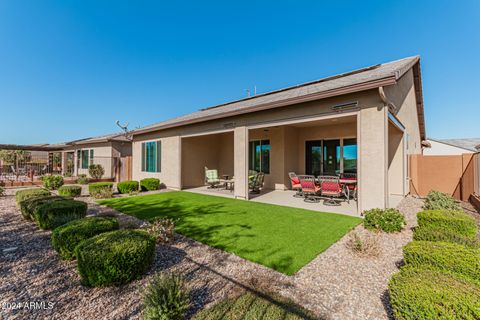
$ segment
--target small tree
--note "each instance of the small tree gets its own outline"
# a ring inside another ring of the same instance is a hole
[[[94,179],[101,179],[105,172],[103,166],[99,164],[93,164],[89,166],[89,175]]]
[[[22,150],[0,150],[0,160],[1,160],[7,164],[12,165],[13,165],[18,161],[25,161],[29,160],[30,154],[30,152]]]

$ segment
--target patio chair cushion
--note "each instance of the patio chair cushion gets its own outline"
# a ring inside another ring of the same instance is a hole
[[[210,170],[206,170],[205,173],[207,182],[210,183],[220,182],[220,179],[218,177],[218,171],[216,169],[212,169]]]
[[[342,189],[339,183],[335,182],[327,181],[323,181],[325,182],[321,182],[321,186],[322,194],[335,195],[340,194],[342,191]]]

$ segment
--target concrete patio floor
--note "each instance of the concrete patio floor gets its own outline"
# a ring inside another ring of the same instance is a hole
[[[266,189],[261,191],[260,194],[250,194],[250,201],[272,204],[297,208],[300,208],[314,211],[334,213],[343,214],[353,216],[360,216],[357,210],[357,202],[351,199],[349,204],[345,201],[340,201],[340,205],[337,206],[325,205],[323,199],[316,203],[305,202],[303,198],[294,197],[295,191],[289,190],[270,190]],[[200,187],[185,189],[182,191],[232,198],[234,198],[234,193],[235,192],[221,188],[209,188],[205,186]]]

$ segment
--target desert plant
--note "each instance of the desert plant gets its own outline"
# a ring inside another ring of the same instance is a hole
[[[41,205],[48,202],[63,200],[64,198],[60,196],[52,195],[47,195],[43,196],[39,196],[25,199],[25,200],[20,201],[19,205],[22,215],[25,219],[29,220],[33,219],[33,215],[35,210]]]
[[[77,245],[84,240],[88,239],[98,234],[118,229],[119,227],[118,221],[114,218],[102,217],[90,217],[72,221],[54,229],[52,236],[52,246],[64,260],[69,260],[74,258],[74,251]]]
[[[149,191],[158,190],[160,186],[160,180],[156,178],[145,178],[141,180],[140,181],[140,186],[142,191]]]
[[[183,319],[190,305],[189,292],[182,277],[178,275],[164,273],[160,273],[150,282],[143,293],[144,315],[144,320],[156,320],[160,319],[165,320],[170,320]]]
[[[62,186],[64,183],[64,181],[63,176],[59,175],[50,175],[48,176],[43,176],[42,179],[43,187],[49,190],[55,190]]]
[[[157,242],[161,244],[166,243],[173,241],[174,236],[175,224],[174,220],[169,218],[156,218],[151,224],[147,230],[147,232],[156,238]]]
[[[89,167],[88,171],[90,176],[94,179],[101,179],[105,173],[103,166],[99,164],[91,164]]]
[[[87,206],[85,202],[68,199],[64,199],[55,201],[48,201],[38,205],[34,208],[32,216],[33,219],[41,229],[53,229],[70,221],[82,218],[86,216]]]
[[[461,210],[460,206],[453,197],[445,193],[436,191],[432,191],[428,193],[428,194],[425,200],[423,208],[427,210],[435,210],[439,209],[452,210]]]
[[[432,269],[408,268],[404,266],[401,271],[393,276],[389,283],[390,302],[396,319],[403,320],[412,319],[456,319],[473,320],[480,319],[480,284],[471,279],[452,273],[447,273]]]
[[[124,194],[136,192],[139,190],[139,183],[138,181],[128,180],[127,181],[123,181],[118,183],[117,185],[117,189],[119,193]]]
[[[89,183],[89,180],[86,174],[79,174],[77,178],[77,183],[80,184],[84,185]]]
[[[369,257],[377,257],[380,253],[381,249],[376,235],[370,233],[364,234],[360,234],[356,232],[352,232],[348,239],[346,243],[347,248],[348,248],[354,253],[360,256]]]
[[[81,186],[69,185],[64,185],[58,189],[58,193],[60,196],[71,197],[77,197],[81,195],[82,188]]]
[[[368,210],[364,212],[364,224],[365,228],[369,229],[382,230],[388,233],[394,232],[398,232],[402,230],[406,223],[404,215],[396,209],[388,208],[390,209],[374,209]]]
[[[88,188],[89,190],[90,196],[97,199],[107,198],[111,198],[113,193],[113,183],[109,182],[96,182],[98,183],[93,183],[89,184]]]
[[[25,189],[17,191],[15,195],[16,199],[16,202],[19,203],[24,200],[31,198],[48,196],[51,194],[50,191],[43,189],[39,188],[36,188],[32,189]]]
[[[93,286],[122,285],[140,277],[150,267],[154,259],[155,253],[155,239],[146,232],[138,230],[118,230],[100,234],[89,239],[83,241],[75,248],[75,255],[77,258],[77,267],[84,285]]]
[[[426,266],[431,266],[443,271],[452,271],[474,279],[480,281],[480,250],[453,243],[441,242],[418,241],[414,241],[403,248],[404,256],[404,260],[407,265],[419,267]]]
[[[462,211],[438,210],[425,210],[417,214],[418,226],[421,227],[428,227],[440,230],[445,230],[453,232],[459,235],[470,237],[474,237],[477,232],[477,227],[475,219]]]

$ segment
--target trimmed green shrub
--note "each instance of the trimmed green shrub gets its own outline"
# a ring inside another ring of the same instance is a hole
[[[32,216],[33,218],[41,229],[53,229],[70,221],[82,218],[86,216],[87,206],[85,202],[68,199],[64,199],[55,201],[48,201],[38,205],[34,208]]]
[[[407,265],[416,266],[422,266],[429,265],[440,270],[456,272],[480,281],[480,250],[467,247],[459,244],[442,242],[418,241],[414,241],[403,248],[404,260]]]
[[[456,243],[461,244],[472,247],[478,247],[480,244],[476,236],[467,236],[459,234],[455,231],[448,228],[438,228],[434,226],[424,225],[426,226],[419,226],[415,228],[413,236],[414,240],[422,241],[436,241]]]
[[[75,255],[77,258],[77,267],[84,285],[94,286],[121,285],[141,277],[143,273],[147,271],[153,262],[155,254],[155,239],[144,231],[136,230],[118,230],[105,233],[95,236],[80,243],[75,250]]]
[[[473,280],[460,275],[441,272],[433,269],[404,268],[401,271],[393,276],[389,283],[390,301],[394,313],[395,319],[399,320],[416,319],[454,319],[475,320],[480,319],[480,285]]]
[[[5,183],[2,181],[0,181],[0,197],[5,195],[5,187],[4,189]]]
[[[186,313],[190,305],[189,292],[182,277],[178,275],[163,273],[158,274],[146,288],[143,297],[144,310],[143,319],[146,320],[158,320],[156,319],[169,320],[184,319]]]
[[[44,189],[36,188],[34,189],[25,189],[17,191],[15,195],[17,204],[24,200],[31,198],[48,196],[51,194],[50,191]]]
[[[119,193],[124,194],[135,192],[139,190],[139,181],[129,180],[127,181],[123,181],[118,183],[117,185],[117,189]]]
[[[460,205],[456,202],[454,198],[449,195],[448,194],[436,191],[430,191],[425,200],[423,208],[427,210],[435,210],[439,209],[452,210],[461,210]]]
[[[394,232],[398,232],[402,230],[406,223],[404,215],[396,209],[389,208],[391,209],[374,209],[368,210],[364,212],[364,224],[365,228],[370,229],[382,230],[389,233]]]
[[[71,197],[77,197],[81,195],[82,188],[81,186],[69,185],[64,185],[58,189],[58,193],[60,196]]]
[[[55,201],[63,200],[64,198],[59,196],[53,195],[45,195],[47,196],[42,196],[30,198],[21,201],[19,204],[22,215],[25,219],[30,220],[33,218],[34,211],[35,211],[37,207],[43,204],[48,202]]]
[[[149,191],[158,190],[160,186],[160,180],[156,178],[145,178],[141,180],[140,181],[140,186],[142,191]]]
[[[80,184],[84,185],[89,183],[89,180],[86,174],[79,174],[77,178],[77,183]]]
[[[449,230],[459,235],[463,235],[469,237],[475,236],[477,232],[477,226],[474,218],[470,216],[462,211],[433,210],[432,210],[425,210],[417,214],[418,225],[421,227],[427,226],[441,230]]]
[[[64,184],[64,180],[63,176],[59,175],[51,175],[49,176],[44,176],[42,177],[43,187],[49,190],[55,190],[62,186]]]
[[[119,228],[118,222],[115,218],[101,217],[90,217],[72,221],[54,229],[52,236],[52,246],[59,254],[63,259],[68,260],[75,258],[74,251],[79,243],[96,235],[106,232],[115,230]]]
[[[88,171],[90,176],[94,179],[101,179],[103,176],[105,172],[103,166],[99,164],[92,164],[91,166],[90,164]]]
[[[91,197],[99,199],[102,198],[109,198],[112,196],[113,190],[113,183],[111,182],[99,182],[95,183],[91,183],[88,187],[89,191]]]

